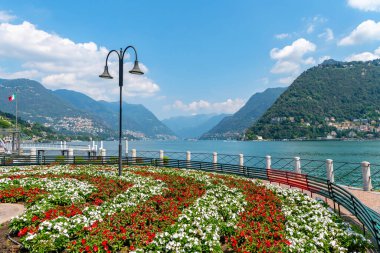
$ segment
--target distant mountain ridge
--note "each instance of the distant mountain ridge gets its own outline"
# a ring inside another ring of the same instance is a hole
[[[123,105],[123,130],[130,130],[129,134],[133,135],[135,131],[138,138],[138,133],[142,133],[148,137],[153,138],[175,138],[175,134],[165,125],[160,121],[156,117],[153,113],[140,104],[128,104],[124,102]],[[74,107],[84,111],[96,117],[100,118],[107,127],[116,130],[118,129],[119,107],[119,102],[97,101],[79,92],[61,89],[53,91],[54,94]]]
[[[174,138],[175,134],[159,120],[158,120],[154,114],[142,105],[131,104],[123,103],[123,130],[129,131],[128,134],[135,135],[131,132],[142,133],[147,137],[154,138],[165,138],[165,136],[169,138]],[[110,128],[116,130],[119,128],[119,102],[97,101],[79,92],[68,90],[56,90],[52,92],[60,98],[79,110],[85,111],[99,118]]]
[[[304,139],[327,138],[351,138],[355,137],[364,138],[379,137],[380,127],[380,59],[366,62],[341,62],[333,60],[328,60],[303,72],[255,124],[247,132],[247,139],[253,139],[258,135],[266,139]]]
[[[262,92],[253,94],[245,105],[234,114],[231,116],[226,117],[218,124],[210,130],[202,135],[201,139],[241,139],[246,129],[250,127],[263,114],[287,88],[285,87],[281,87],[277,88],[269,88]]]
[[[224,118],[230,115],[226,114],[197,114],[199,115],[185,116],[170,117],[172,118],[162,120],[162,122],[175,132],[179,137],[187,139],[195,139],[200,137],[204,133],[208,131],[217,124]]]
[[[0,97],[0,110],[9,113],[15,114],[15,105],[16,101],[9,102],[7,97],[16,92],[16,97],[18,104],[18,116],[27,121],[40,123],[46,126],[50,127],[63,133],[91,135],[99,135],[108,134],[111,132],[95,118],[89,117],[86,113],[71,106],[71,105],[54,95],[52,91],[47,89],[42,85],[35,81],[27,79],[14,79],[12,80],[0,79],[0,94],[5,94]]]
[[[107,102],[103,101],[96,101],[89,97],[79,92],[64,90],[52,91],[46,88],[38,82],[27,79],[16,79],[10,80],[4,79],[0,79],[0,93],[5,95],[0,97],[0,110],[9,113],[15,114],[15,102],[9,102],[7,97],[17,91],[18,107],[19,117],[30,122],[37,122],[54,129],[64,134],[95,136],[102,138],[117,136],[118,116],[118,103]],[[124,104],[123,120],[124,130],[125,134],[139,138],[175,138],[174,133],[157,119],[151,112],[141,105],[136,105]]]

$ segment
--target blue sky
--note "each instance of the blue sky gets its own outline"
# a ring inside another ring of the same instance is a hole
[[[115,0],[111,1],[85,0],[80,1],[2,0],[0,4],[0,78],[16,78],[23,77],[38,80],[50,89],[66,88],[80,91],[96,99],[118,101],[118,91],[117,78],[111,81],[99,79],[108,50],[133,45],[137,48],[139,59],[147,73],[142,77],[125,74],[124,99],[130,103],[141,103],[151,110],[161,119],[176,115],[186,115],[204,113],[232,113],[239,109],[254,93],[270,87],[287,86],[304,70],[329,58],[340,60],[370,60],[380,57],[380,0],[294,0],[238,1],[224,0],[150,1],[146,0],[136,1]],[[117,67],[113,59],[110,65],[111,72],[117,77]],[[125,72],[132,66],[128,60],[125,65]]]

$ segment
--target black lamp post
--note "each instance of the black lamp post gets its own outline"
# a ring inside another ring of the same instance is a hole
[[[118,56],[119,62],[119,78],[120,98],[119,119],[119,154],[119,158],[118,175],[121,176],[122,172],[122,141],[121,143],[122,135],[122,98],[123,76],[123,69],[124,57],[127,50],[131,48],[134,51],[135,55],[135,60],[133,69],[129,71],[129,73],[138,75],[142,75],[144,74],[140,69],[139,67],[137,54],[136,49],[132,46],[127,46],[123,51],[122,47],[119,52],[116,50],[111,50],[108,54],[106,60],[106,64],[104,70],[104,71],[99,77],[107,79],[113,79],[113,77],[109,74],[108,69],[108,59],[111,53],[115,52]]]

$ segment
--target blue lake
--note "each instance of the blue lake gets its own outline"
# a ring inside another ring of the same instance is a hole
[[[186,159],[185,151],[191,151],[191,159],[195,161],[212,161],[212,152],[218,152],[218,163],[240,164],[238,154],[244,154],[244,165],[260,168],[265,168],[265,158],[260,158],[268,155],[272,156],[272,168],[290,170],[294,170],[294,157],[297,156],[301,158],[301,162],[302,172],[308,174],[324,178],[326,177],[326,159],[332,159],[334,162],[334,173],[336,182],[342,184],[360,187],[362,184],[362,171],[360,163],[363,161],[367,161],[371,163],[371,176],[374,187],[380,189],[380,141],[268,141],[253,141],[249,142],[229,141],[166,141],[148,140],[146,141],[129,141],[128,146],[129,154],[131,154],[131,149],[137,149],[137,156],[159,158],[159,150],[164,150],[165,156],[174,159],[178,159],[182,160]],[[108,156],[118,156],[118,141],[104,141],[103,146],[106,150]],[[86,145],[91,144],[88,142],[75,142],[74,145]],[[125,155],[125,142],[123,142],[123,155]],[[223,154],[235,155],[233,156],[227,156]],[[100,142],[95,143],[100,147]]]
[[[270,155],[273,157],[284,157],[289,158],[298,156],[304,159],[310,159],[319,160],[332,159],[336,161],[353,162],[358,163],[364,161],[368,161],[374,164],[380,164],[380,141],[284,141],[280,142],[274,141],[253,141],[249,142],[231,141],[166,141],[148,140],[146,141],[129,141],[129,150],[134,149],[138,151],[156,151],[161,150],[173,152],[183,152],[190,151],[196,153],[209,153],[216,152],[220,154],[243,154],[246,156],[263,156]],[[104,141],[104,146],[107,150],[107,155],[117,155],[118,142],[114,141]],[[123,148],[125,151],[125,144],[123,141]],[[101,145],[97,141],[97,146]],[[90,144],[87,142],[84,144]]]

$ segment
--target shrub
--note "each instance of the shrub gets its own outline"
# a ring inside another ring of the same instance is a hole
[[[65,156],[61,155],[55,157],[55,162],[60,163],[64,163],[65,161]]]
[[[164,156],[163,159],[163,163],[164,165],[168,165],[169,163],[170,158],[168,156]]]

